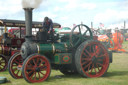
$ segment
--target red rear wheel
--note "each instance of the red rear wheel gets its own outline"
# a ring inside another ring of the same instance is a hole
[[[7,67],[8,62],[4,55],[0,55],[0,72],[4,71],[8,68]]]
[[[18,52],[14,54],[10,59],[8,64],[9,72],[13,78],[20,79],[18,78],[23,78],[22,75],[21,69],[22,67],[23,60],[21,56],[20,52]]]
[[[104,75],[107,70],[109,66],[109,56],[107,51],[103,45],[99,42],[98,41],[90,40],[91,41],[86,41],[81,44],[78,48],[76,52],[75,59],[77,69],[80,74],[86,77],[99,77]]]
[[[45,56],[37,54],[32,54],[34,55],[31,55],[24,61],[22,71],[23,76],[25,79],[27,81],[31,83],[41,82],[45,80],[49,77],[51,71],[51,67],[49,61]]]

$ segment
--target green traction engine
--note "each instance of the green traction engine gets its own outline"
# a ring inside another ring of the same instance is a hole
[[[101,43],[94,38],[91,31],[89,27],[83,24],[78,25],[73,28],[70,33],[68,33],[61,35],[56,35],[56,33],[53,37],[54,39],[54,43],[51,38],[48,38],[47,41],[41,40],[43,41],[36,39],[38,40],[33,40],[31,37],[31,24],[32,18],[31,20],[32,14],[32,9],[28,8],[26,9],[25,9],[26,25],[26,38],[24,43],[22,44],[20,52],[16,53],[10,58],[8,66],[9,70],[9,72],[13,78],[20,79],[18,78],[23,78],[28,82],[32,83],[41,82],[45,81],[50,76],[51,70],[52,69],[61,70],[59,71],[66,75],[75,74],[79,74],[85,77],[93,78],[94,77],[100,77],[104,75],[107,72],[109,65],[112,61],[112,53],[107,50]]]

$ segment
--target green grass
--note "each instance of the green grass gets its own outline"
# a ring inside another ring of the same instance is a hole
[[[104,77],[96,78],[84,78],[79,75],[75,75],[67,76],[63,75],[61,72],[54,70],[52,70],[51,74],[48,80],[40,83],[35,83],[32,85],[128,85],[128,54],[124,53],[113,53],[113,61],[110,65],[108,71]],[[1,71],[0,76],[8,77],[6,78],[12,82],[8,83],[2,84],[0,85],[30,85],[32,84],[28,83],[23,79],[13,79],[10,75],[8,71],[4,71],[6,72],[2,72]],[[128,42],[124,42],[123,46],[126,46],[128,49]],[[57,78],[54,76],[58,75],[62,77],[61,78]]]
[[[128,50],[128,41],[124,41],[126,42],[123,42],[123,50],[124,48],[127,52]]]

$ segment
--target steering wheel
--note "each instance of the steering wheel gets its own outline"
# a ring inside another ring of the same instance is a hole
[[[69,38],[71,46],[74,47],[78,45],[85,40],[92,38],[91,39],[93,38],[93,35],[90,28],[87,26],[83,24],[79,24],[81,25],[77,25],[71,30],[70,39]]]

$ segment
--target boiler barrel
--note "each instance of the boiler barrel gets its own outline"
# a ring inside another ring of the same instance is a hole
[[[28,42],[24,42],[21,47],[21,55],[23,59],[25,59],[30,55],[36,53],[42,54],[43,55],[52,56],[56,53],[64,53],[68,52],[68,47],[66,43],[62,43],[50,44],[38,44],[40,43],[36,44],[38,43]]]
[[[58,43],[56,44],[39,44],[37,45],[38,51],[38,53],[43,54],[51,54],[60,53],[64,53],[68,51],[67,44],[65,43],[60,43],[62,44]]]

